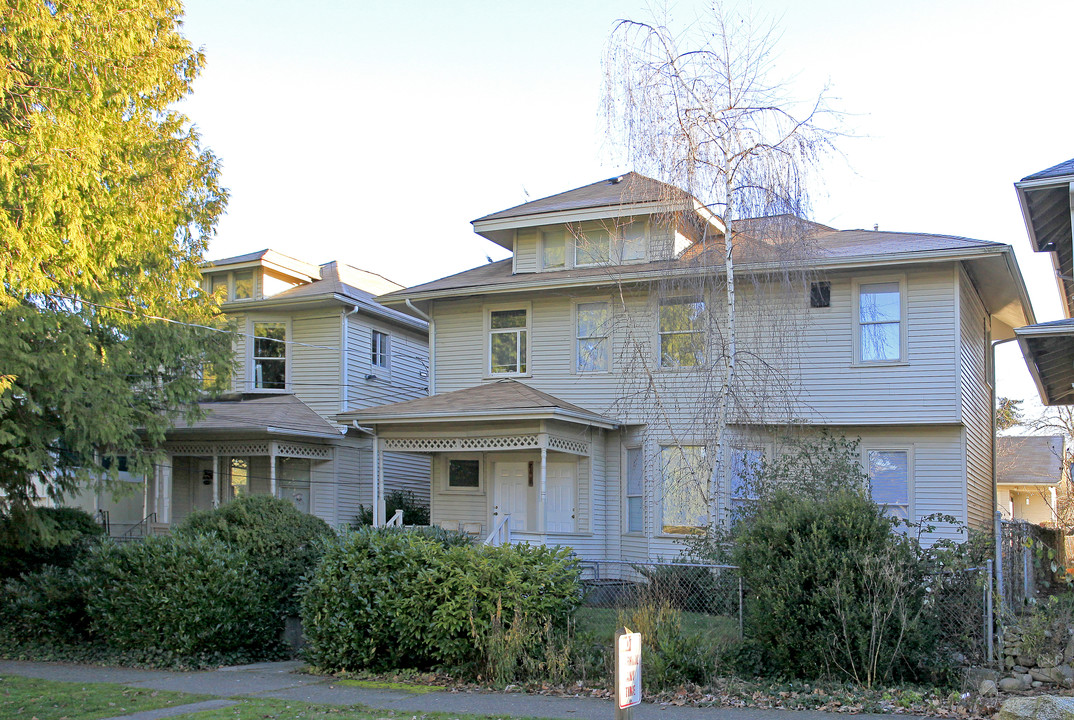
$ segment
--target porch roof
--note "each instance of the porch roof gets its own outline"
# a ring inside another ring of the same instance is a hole
[[[437,395],[340,414],[335,417],[340,422],[367,425],[500,420],[552,419],[608,429],[619,427],[617,422],[511,379],[504,379],[495,382]]]
[[[183,417],[177,418],[170,434],[186,437],[209,432],[216,434],[231,432],[258,432],[272,434],[334,438],[341,438],[341,430],[327,421],[295,396],[288,394],[244,394],[198,403],[205,415],[194,423],[187,423]]]

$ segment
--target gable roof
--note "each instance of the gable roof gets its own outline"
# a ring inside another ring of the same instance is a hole
[[[1050,178],[1054,178],[1074,175],[1074,159],[1070,159],[1022,178],[1021,182],[1025,182]]]
[[[198,403],[205,415],[191,425],[181,417],[177,418],[169,434],[185,435],[195,433],[211,432],[215,434],[226,433],[259,433],[337,438],[341,437],[341,431],[318,414],[294,395],[286,394],[246,394]]]
[[[1064,436],[997,436],[997,484],[1058,484],[1062,478],[1063,470]]]
[[[612,429],[618,424],[614,421],[512,379],[503,379],[494,382],[451,392],[336,415],[340,422],[354,421],[369,425],[418,422],[457,422],[461,420],[488,420],[549,418]]]
[[[475,224],[487,221],[522,217],[532,215],[590,208],[628,205],[673,200],[686,201],[690,196],[677,187],[632,171],[622,175],[616,176],[587,185],[529,202],[487,215],[471,222]]]

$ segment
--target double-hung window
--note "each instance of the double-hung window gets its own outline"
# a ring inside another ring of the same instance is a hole
[[[580,373],[587,372],[604,372],[609,370],[608,350],[610,331],[610,308],[608,302],[595,302],[591,303],[579,303],[576,307],[576,371]]]
[[[908,519],[910,507],[909,493],[910,467],[910,454],[908,450],[893,450],[869,449],[867,453],[867,457],[873,500],[884,508],[887,513],[899,518]]]
[[[252,363],[253,387],[257,389],[280,390],[286,389],[287,349],[287,324],[283,322],[253,322],[253,350]]]
[[[491,375],[517,375],[526,374],[528,369],[528,309],[520,308],[489,310],[489,371]]]
[[[625,490],[626,504],[626,532],[635,533],[640,533],[644,531],[643,499],[643,468],[643,452],[641,447],[626,449],[626,486]]]
[[[571,229],[574,239],[574,266],[583,266],[640,262],[645,260],[648,240],[647,226],[645,222],[636,221],[623,224],[607,225],[601,223],[585,224]],[[550,267],[546,262],[545,267]]]
[[[661,299],[659,307],[659,335],[660,367],[669,368],[702,366],[705,361],[705,301],[694,298]]]
[[[371,364],[374,370],[378,368],[386,370],[390,367],[390,335],[376,330],[372,330],[371,355]]]
[[[662,532],[670,534],[698,534],[707,526],[708,510],[708,488],[711,477],[711,469],[704,446],[687,446],[674,445],[661,447]]]
[[[603,264],[609,264],[612,259],[612,236],[608,229],[602,226],[589,226],[581,228],[575,235],[575,252],[574,265],[581,266]]]
[[[566,253],[565,234],[563,228],[556,229],[542,230],[540,234],[541,269],[545,270],[552,269],[561,269],[565,267],[566,261]]]
[[[904,304],[902,284],[898,281],[864,283],[858,284],[858,361],[863,363],[896,362],[903,360],[903,308]]]
[[[730,488],[731,508],[732,512],[743,510],[758,499],[753,480],[757,475],[764,452],[759,448],[746,448],[738,447],[731,449],[730,468]]]

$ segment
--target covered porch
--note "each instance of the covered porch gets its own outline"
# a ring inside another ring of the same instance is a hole
[[[510,379],[441,395],[359,411],[340,417],[375,432],[375,466],[386,452],[422,453],[431,457],[430,488],[432,524],[470,534],[493,545],[507,542],[570,546],[582,555],[603,545],[601,535],[608,460],[606,449],[608,434],[618,428],[615,422]],[[379,500],[384,483],[375,481]]]

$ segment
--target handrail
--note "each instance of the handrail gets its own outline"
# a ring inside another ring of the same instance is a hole
[[[486,539],[483,544],[491,546],[499,546],[511,543],[510,518],[510,514],[506,514],[502,516]]]
[[[96,512],[94,517],[95,521],[103,527],[105,535],[110,535],[110,528],[109,511],[102,509],[98,509]]]
[[[385,527],[403,527],[403,509],[397,509],[391,518],[385,523]]]
[[[157,513],[153,512],[148,515],[121,535],[115,539],[119,541],[132,540],[138,538],[145,538],[149,533],[149,527],[151,523],[155,523],[157,519]],[[141,532],[136,534],[140,528]]]

